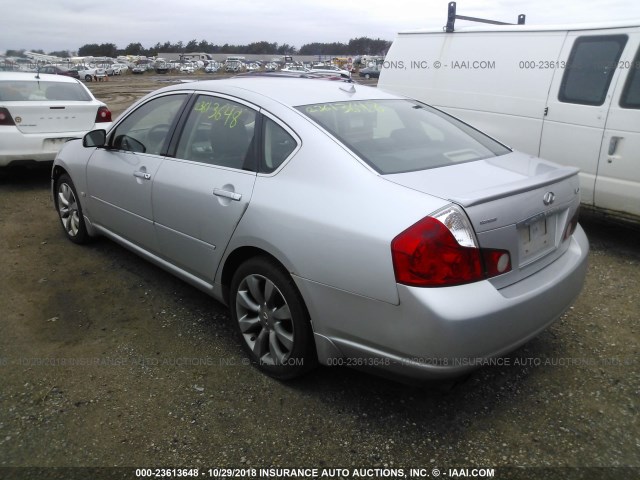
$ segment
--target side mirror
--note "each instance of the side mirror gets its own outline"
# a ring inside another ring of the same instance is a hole
[[[106,143],[106,130],[102,129],[94,130],[87,133],[83,138],[83,147],[104,147]]]

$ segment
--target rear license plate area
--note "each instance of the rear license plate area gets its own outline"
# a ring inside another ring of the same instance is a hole
[[[44,151],[59,151],[66,142],[72,138],[66,137],[60,138],[48,138],[44,140]]]
[[[544,256],[555,249],[557,215],[555,215],[537,217],[526,222],[518,226],[520,262],[520,266],[527,264]]]

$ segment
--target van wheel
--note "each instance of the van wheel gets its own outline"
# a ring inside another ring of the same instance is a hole
[[[317,359],[309,315],[302,298],[289,274],[273,260],[263,257],[255,257],[242,264],[235,273],[231,282],[230,297],[230,310],[231,316],[237,326],[243,345],[252,363],[258,368],[270,376],[284,380],[301,376],[317,364]]]
[[[89,238],[84,219],[81,205],[80,205],[75,187],[71,179],[67,174],[63,174],[56,180],[55,187],[55,205],[64,231],[68,239],[77,244],[83,244],[88,242]]]

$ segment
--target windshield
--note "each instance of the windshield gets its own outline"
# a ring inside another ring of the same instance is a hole
[[[0,81],[0,101],[92,101],[91,97],[81,84],[70,82],[34,81],[8,80],[10,81]]]
[[[323,127],[377,171],[382,174],[392,174],[436,168],[452,164],[478,160],[502,155],[511,152],[508,148],[460,121],[420,102],[409,100],[366,100],[308,105],[296,108]]]

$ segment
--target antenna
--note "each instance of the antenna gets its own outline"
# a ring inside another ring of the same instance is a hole
[[[353,83],[349,84],[345,84],[340,86],[339,89],[346,92],[350,94],[354,94],[356,91],[355,87]]]

